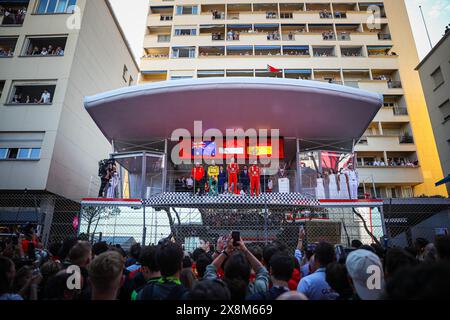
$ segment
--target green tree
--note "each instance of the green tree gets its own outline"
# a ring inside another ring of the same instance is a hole
[[[101,220],[109,219],[120,215],[121,211],[119,207],[111,206],[112,207],[102,206],[89,206],[83,208],[81,212],[81,220],[87,224],[87,229],[86,233],[90,238],[91,234],[91,228],[94,227],[93,232],[92,230],[92,235],[95,235],[98,225]]]

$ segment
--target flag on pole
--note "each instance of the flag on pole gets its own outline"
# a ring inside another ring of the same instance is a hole
[[[267,65],[267,70],[268,72],[277,73],[281,72],[281,70],[269,65]]]

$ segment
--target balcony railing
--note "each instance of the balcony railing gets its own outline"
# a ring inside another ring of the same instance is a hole
[[[408,113],[407,108],[401,107],[394,107],[393,112],[395,116],[399,116],[408,115]]]
[[[0,7],[0,26],[20,26],[23,24],[26,14],[26,8],[17,8],[7,9]]]
[[[227,19],[230,20],[239,20],[239,13],[228,13],[227,15]]]
[[[351,39],[351,37],[349,33],[344,32],[340,32],[339,34],[338,32],[338,40],[345,41],[350,41]]]
[[[381,40],[392,40],[391,36],[390,34],[380,33],[378,35],[378,39]]]
[[[388,80],[387,84],[389,89],[401,89],[402,87],[401,81],[394,81]]]
[[[414,140],[412,136],[408,136],[404,135],[406,136],[400,136],[399,139],[399,143],[402,144],[413,144],[414,142]]]

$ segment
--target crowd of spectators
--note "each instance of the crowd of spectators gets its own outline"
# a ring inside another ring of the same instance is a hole
[[[333,30],[328,30],[330,31],[326,31],[322,33],[323,40],[334,40],[336,39],[335,34]]]
[[[269,41],[276,40],[280,40],[280,35],[278,31],[275,31],[267,33],[267,40],[271,40]]]
[[[214,9],[215,10],[211,10],[212,18],[215,20],[221,20],[225,19],[225,13]]]
[[[0,47],[0,57],[12,57],[14,54],[14,48],[10,47]]]
[[[319,14],[320,18],[324,18],[329,19],[333,18],[333,16],[332,12],[329,11],[325,9],[321,11],[320,12]]]
[[[18,93],[14,95],[11,101],[12,104],[50,104],[52,100],[51,95],[51,94],[48,90],[44,90],[39,97],[35,96],[25,95],[20,94],[22,93]]]
[[[32,227],[28,225],[18,239],[3,239],[0,243],[0,300],[231,300],[235,301],[306,300],[367,300],[390,299],[441,299],[450,296],[450,236],[438,236],[433,244],[422,238],[416,239],[414,246],[406,248],[384,248],[377,244],[365,245],[358,240],[353,240],[351,249],[325,242],[305,245],[305,232],[300,228],[297,247],[294,252],[277,240],[265,246],[246,244],[240,237],[221,236],[214,247],[207,242],[192,252],[188,252],[170,236],[162,240],[156,245],[142,246],[135,243],[127,253],[118,245],[108,245],[105,241],[93,244],[74,238],[52,243],[44,250]],[[72,282],[73,273],[78,271],[79,281]]]
[[[368,162],[364,164],[368,166],[381,167],[415,167],[419,166],[419,162],[418,161],[402,160],[397,159],[397,160],[392,159],[388,159],[388,161],[386,162],[382,160],[381,161],[375,160],[372,162]]]
[[[59,46],[55,48],[54,46],[50,45],[48,45],[48,46],[40,48],[36,46],[31,48],[27,51],[27,55],[30,56],[63,56],[64,54],[64,50],[63,48]]]
[[[240,39],[240,33],[237,31],[229,30],[227,33],[227,40],[230,41],[236,41]]]
[[[0,17],[3,16],[3,19],[2,24],[5,25],[19,25],[23,24],[27,11],[27,7],[17,8],[5,8],[1,6],[0,7]]]

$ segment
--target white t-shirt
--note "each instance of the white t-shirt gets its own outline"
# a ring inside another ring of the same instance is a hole
[[[189,178],[187,179],[186,180],[186,185],[189,187],[193,187],[194,181],[193,183],[193,179]]]
[[[43,103],[50,103],[50,100],[51,96],[49,92],[45,93],[46,92],[42,93],[41,99]]]

